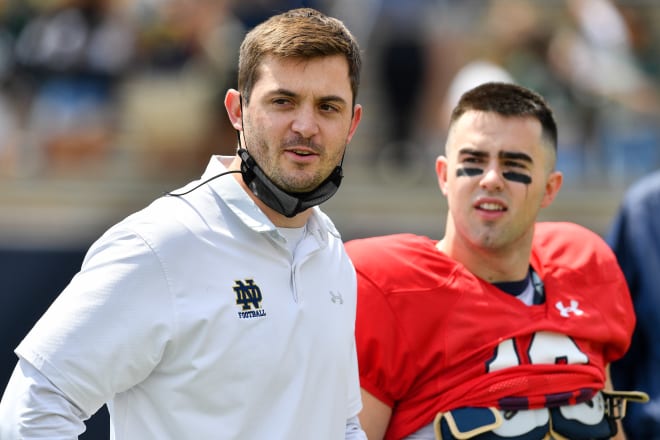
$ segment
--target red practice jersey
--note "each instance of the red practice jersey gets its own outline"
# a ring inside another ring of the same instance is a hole
[[[537,223],[530,264],[544,282],[545,303],[528,306],[515,297],[478,278],[434,247],[437,242],[426,237],[404,234],[355,240],[347,243],[347,250],[356,267],[359,289],[356,330],[361,386],[393,409],[386,439],[401,438],[432,422],[437,412],[469,406],[527,409],[573,404],[590,399],[605,384],[605,366],[623,355],[628,348],[635,321],[634,312],[626,283],[612,251],[598,235],[580,226],[568,223]]]

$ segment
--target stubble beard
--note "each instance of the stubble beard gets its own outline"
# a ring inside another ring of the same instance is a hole
[[[258,153],[255,159],[273,182],[279,187],[287,192],[298,193],[302,193],[311,191],[317,188],[331,173],[334,169],[336,165],[332,165],[330,169],[319,168],[309,169],[314,166],[299,164],[289,164],[286,170],[278,164],[277,160],[263,153],[270,151],[266,141],[261,141],[259,145]],[[319,166],[322,166],[326,161],[322,148],[314,148],[320,154]],[[282,145],[277,150],[278,158],[281,157]],[[332,161],[338,163],[339,159]]]

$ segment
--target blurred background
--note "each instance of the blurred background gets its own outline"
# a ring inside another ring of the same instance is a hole
[[[604,235],[627,187],[636,179],[660,167],[660,3],[653,0],[405,0],[0,0],[0,278],[0,391],[4,388],[16,360],[13,348],[78,269],[87,248],[106,228],[165,192],[201,175],[211,154],[234,154],[236,134],[228,123],[222,101],[227,87],[234,87],[238,48],[246,31],[270,15],[297,6],[311,6],[344,20],[362,45],[365,64],[358,101],[364,106],[364,119],[346,155],[343,188],[324,206],[346,239],[404,231],[441,238],[446,207],[434,178],[434,159],[443,150],[449,111],[463,91],[487,80],[512,81],[541,92],[554,108],[560,131],[558,168],[564,172],[566,184],[553,205],[542,213],[543,220],[572,220]],[[108,439],[105,411],[91,419],[86,439]]]

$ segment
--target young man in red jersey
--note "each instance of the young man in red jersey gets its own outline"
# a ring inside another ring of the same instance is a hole
[[[435,161],[439,185],[449,204],[444,238],[438,241],[408,233],[350,241],[346,247],[357,269],[359,290],[356,334],[364,408],[359,417],[369,439],[506,439],[511,440],[624,438],[618,424],[627,396],[644,400],[643,394],[610,394],[608,365],[626,352],[636,320],[625,280],[610,249],[600,237],[584,228],[570,223],[536,223],[539,210],[551,204],[562,184],[562,173],[556,170],[557,129],[551,109],[537,93],[512,84],[486,83],[465,93],[452,113],[445,154]]]

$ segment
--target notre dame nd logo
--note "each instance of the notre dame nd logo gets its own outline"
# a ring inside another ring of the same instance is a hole
[[[266,315],[266,312],[261,308],[262,294],[260,288],[255,284],[253,279],[247,279],[244,281],[236,280],[233,289],[236,295],[236,304],[242,306],[240,311],[238,313],[239,318],[243,319],[260,317]]]

